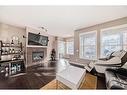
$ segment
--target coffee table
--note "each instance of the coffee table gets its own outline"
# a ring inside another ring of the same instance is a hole
[[[86,73],[86,69],[81,68],[69,65],[67,68],[62,71],[57,73],[56,76],[57,86],[58,84],[58,82],[60,82],[72,89],[78,89],[80,86]]]

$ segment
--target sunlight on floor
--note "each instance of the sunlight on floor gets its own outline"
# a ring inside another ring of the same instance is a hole
[[[68,60],[64,59],[59,59],[58,63],[59,63],[57,66],[57,71],[55,72],[59,72],[65,69],[70,65]]]

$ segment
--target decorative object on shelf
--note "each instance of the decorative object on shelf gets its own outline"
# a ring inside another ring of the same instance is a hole
[[[19,38],[19,37],[14,35],[15,36],[12,36],[13,45],[14,44],[19,44],[20,43]]]
[[[11,44],[13,47],[14,43],[13,40],[12,40]]]

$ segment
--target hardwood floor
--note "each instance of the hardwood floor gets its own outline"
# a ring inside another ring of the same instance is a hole
[[[101,90],[106,89],[106,84],[105,86],[106,82],[105,84],[105,78],[99,77],[97,79],[98,83],[97,81],[97,89]]]
[[[50,62],[43,64],[42,62],[42,64],[29,67],[27,69],[25,74],[13,77],[9,77],[8,79],[0,79],[0,89],[39,89],[41,88],[50,82],[55,79],[56,75],[56,72],[60,71],[64,69],[69,65],[67,61],[62,59],[62,60],[51,62]],[[101,85],[97,85],[97,89],[102,89],[100,88],[104,89],[105,87],[106,86],[102,85],[104,82],[102,79],[101,81],[97,81],[99,82],[97,83]]]
[[[81,87],[77,88],[83,90],[88,89],[96,89],[97,85],[97,77],[93,75],[89,74],[91,73],[86,73],[86,75],[84,77],[84,82],[80,83],[83,84],[79,86]],[[68,89],[66,90],[71,89],[62,83],[57,81],[56,83],[56,79],[55,79],[49,83],[43,87],[42,86],[41,90],[46,89],[44,90],[48,90],[55,89],[53,90],[58,89],[63,90]]]
[[[55,79],[56,66],[56,62],[54,63],[55,62],[50,62],[48,66],[44,66],[42,63],[42,65],[38,65],[27,68],[27,70],[25,74],[18,76],[12,77],[7,78],[9,79],[1,79],[0,82],[0,89],[38,89],[45,85],[54,79]]]

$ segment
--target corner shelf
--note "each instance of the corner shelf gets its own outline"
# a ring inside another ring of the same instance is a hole
[[[17,44],[3,43],[1,40],[0,43],[0,58],[1,56],[10,55],[17,55],[15,54],[23,55],[23,49],[22,51],[23,46],[22,48],[22,43]]]
[[[3,69],[3,73],[0,71],[0,74],[1,72],[3,76],[1,77],[9,77],[13,75],[22,74],[20,73],[25,72],[25,60],[24,58],[20,59],[12,59],[17,57],[14,56],[21,55],[21,56],[25,54],[24,53],[22,43],[17,44],[3,43],[2,42],[0,39],[0,69],[1,71],[1,67]],[[2,59],[7,58],[4,60]]]

